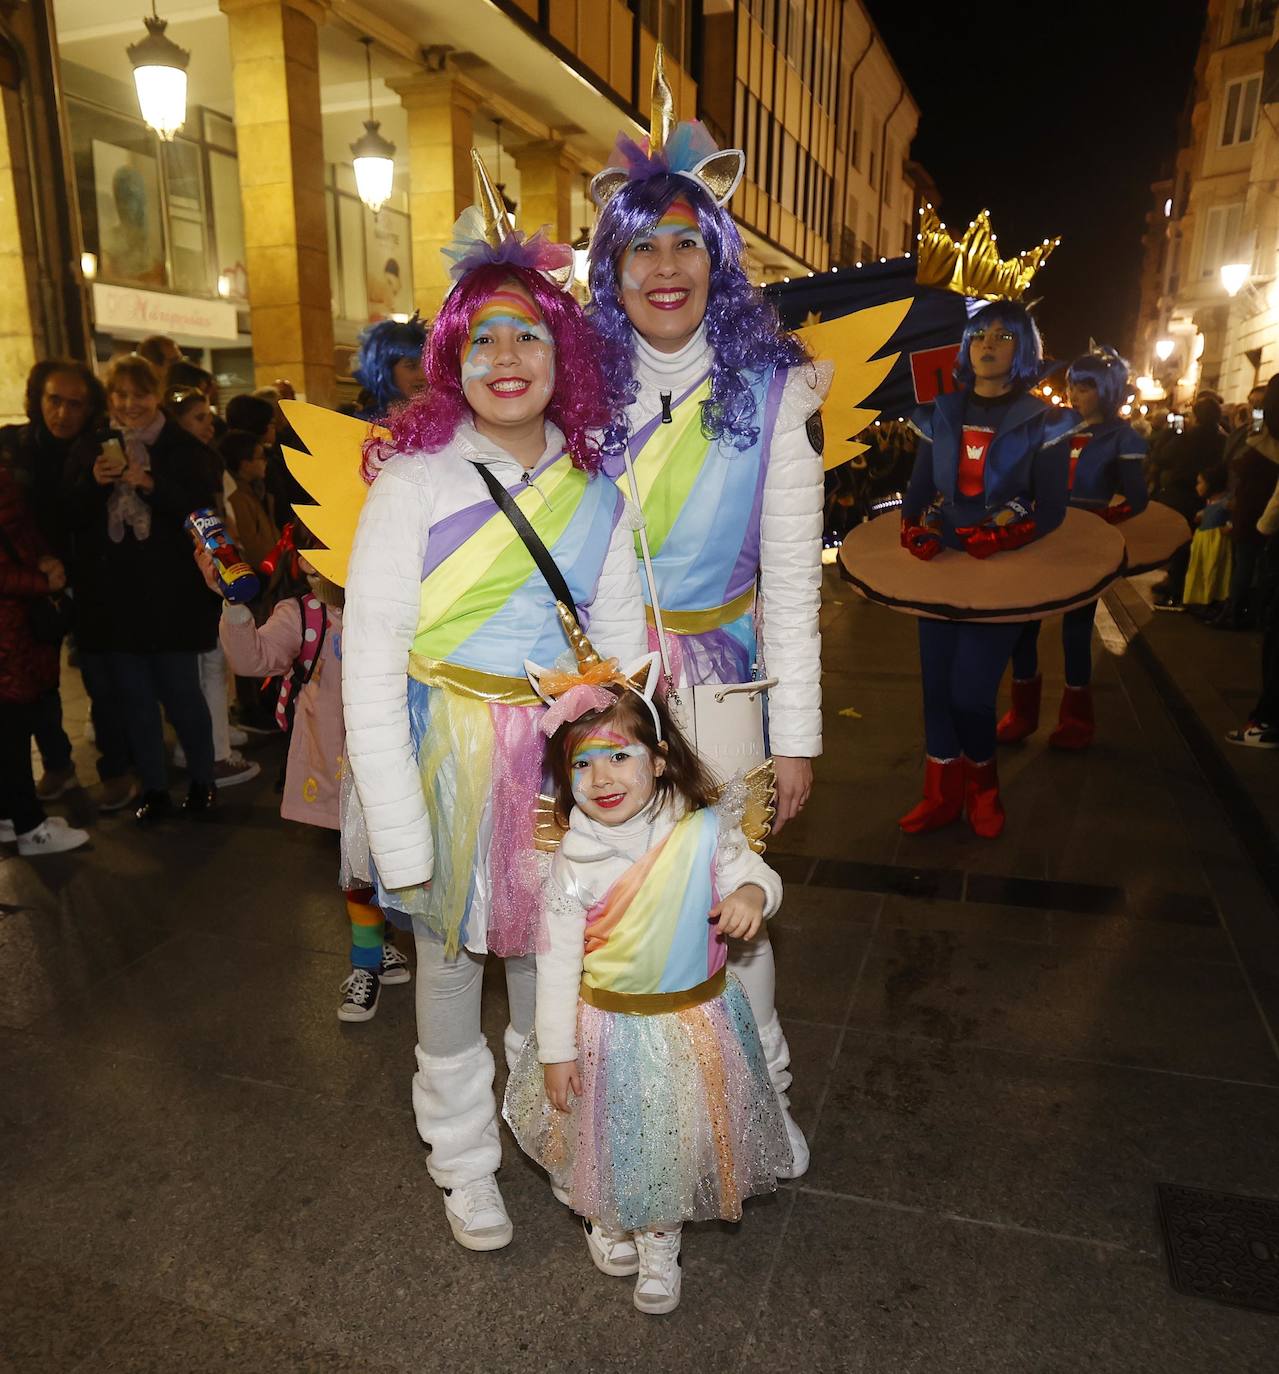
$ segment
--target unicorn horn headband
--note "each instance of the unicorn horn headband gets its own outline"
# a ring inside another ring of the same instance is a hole
[[[572,284],[574,264],[571,246],[551,241],[545,227],[529,237],[511,227],[503,201],[478,152],[472,148],[471,157],[477,184],[477,202],[463,212],[453,226],[452,239],[441,251],[450,263],[449,274],[455,283],[480,266],[498,264],[521,267],[538,272],[562,290],[568,290]]]
[[[614,150],[622,165],[609,166],[595,176],[590,185],[591,196],[601,210],[628,182],[645,180],[658,175],[678,175],[687,178],[712,197],[716,205],[722,207],[731,199],[745,171],[745,153],[739,149],[720,150],[700,121],[676,122],[674,97],[666,77],[663,46],[659,42],[655,49],[652,77],[649,136],[647,148],[620,134]]]
[[[619,670],[617,659],[603,659],[591,643],[570,608],[557,600],[556,610],[576,661],[576,671],[560,668],[543,668],[528,660],[524,661],[525,672],[535,692],[550,708],[539,723],[539,730],[549,738],[563,723],[575,721],[590,711],[603,711],[615,704],[618,698],[609,688],[619,686],[635,692],[644,702],[652,718],[658,740],[662,740],[662,727],[653,699],[660,677],[660,654],[645,654],[625,671]]]

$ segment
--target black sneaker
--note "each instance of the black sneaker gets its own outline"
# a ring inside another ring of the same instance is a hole
[[[381,962],[378,976],[381,983],[390,985],[408,983],[412,977],[408,958],[389,941],[382,945]]]
[[[351,972],[341,985],[344,995],[344,999],[337,1012],[338,1019],[347,1022],[360,1022],[370,1020],[376,1013],[380,991],[380,982],[375,970],[353,967]]]
[[[217,796],[216,785],[192,782],[182,808],[185,813],[199,817],[207,816],[216,808]]]

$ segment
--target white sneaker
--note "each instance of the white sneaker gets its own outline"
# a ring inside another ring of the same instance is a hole
[[[792,1154],[792,1161],[791,1165],[778,1171],[777,1178],[791,1180],[802,1177],[808,1170],[810,1163],[810,1151],[805,1136],[791,1114],[788,1103],[783,1095],[779,1095],[781,1112]]]
[[[0,843],[13,843],[17,838],[13,823],[11,820],[0,820]]]
[[[682,1281],[681,1230],[677,1228],[663,1232],[648,1230],[635,1232],[639,1263],[639,1271],[634,1293],[634,1304],[637,1309],[650,1314],[664,1314],[672,1311],[679,1305]]]
[[[455,1240],[465,1248],[475,1251],[487,1251],[505,1247],[513,1238],[513,1228],[494,1177],[490,1174],[472,1182],[443,1190],[445,1212]]]
[[[640,1265],[635,1239],[630,1232],[609,1230],[601,1221],[583,1217],[584,1232],[593,1263],[602,1273],[612,1276],[628,1276],[638,1272]]]
[[[383,942],[378,978],[382,984],[395,985],[406,983],[411,980],[411,971],[408,958],[391,941]]]
[[[234,749],[238,749],[244,747],[248,742],[249,737],[247,732],[232,724],[228,728],[228,739],[230,746]]]
[[[16,836],[19,854],[27,858],[73,850],[87,843],[90,838],[89,832],[71,827],[63,818],[54,816],[48,818],[38,826],[28,832]]]

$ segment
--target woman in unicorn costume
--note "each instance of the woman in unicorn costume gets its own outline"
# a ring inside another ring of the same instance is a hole
[[[348,760],[360,806],[351,798],[346,875],[374,886],[386,915],[413,927],[418,959],[415,1117],[454,1237],[469,1250],[499,1249],[513,1233],[494,1175],[501,1157],[493,1084],[494,1062],[480,1029],[481,981],[486,952],[505,955],[511,1017],[507,1054],[516,1052],[533,1026],[534,952],[545,943],[532,817],[542,778],[541,707],[523,671],[526,657],[552,663],[568,646],[554,597],[512,521],[497,505],[483,470],[509,493],[552,557],[601,648],[628,661],[644,650],[644,619],[630,522],[618,487],[599,476],[600,452],[588,434],[606,422],[599,342],[562,286],[571,277],[571,249],[510,231],[496,194],[477,158],[483,205],[459,218],[449,249],[454,284],[433,324],[425,354],[426,390],[390,419],[391,443],[373,442],[366,451],[365,476],[372,484],[362,511],[347,576],[343,684]]]
[[[766,674],[780,679],[768,698],[768,727],[777,783],[777,830],[798,813],[812,788],[812,759],[821,752],[820,601],[823,476],[819,407],[830,385],[831,365],[815,364],[748,280],[741,266],[742,241],[726,207],[741,177],[745,159],[740,150],[718,150],[699,122],[676,124],[659,48],[654,69],[653,120],[647,150],[621,135],[616,150],[620,165],[603,170],[591,184],[600,211],[591,246],[591,318],[603,336],[624,350],[603,363],[623,423],[605,440],[607,471],[621,479],[624,451],[630,449],[652,552],[657,591],[679,684],[741,682]],[[788,1110],[789,1052],[775,1008],[775,964],[766,932],[747,942],[734,942],[729,961],[750,999],[789,1133],[795,1178],[807,1169],[809,1148]]]

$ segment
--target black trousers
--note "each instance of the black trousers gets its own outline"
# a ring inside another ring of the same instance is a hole
[[[21,835],[39,826],[45,818],[45,813],[36,796],[31,761],[31,743],[37,720],[37,703],[0,703],[0,819],[10,820],[17,834]]]

